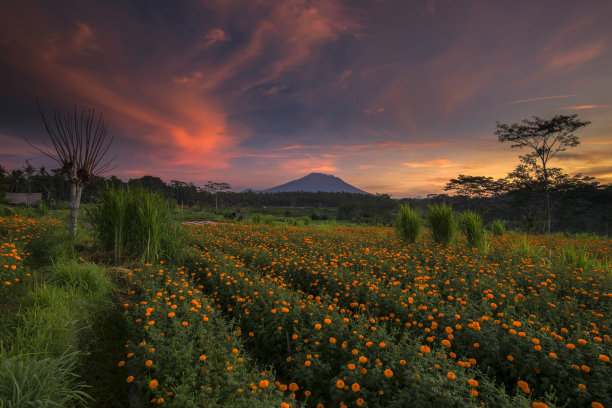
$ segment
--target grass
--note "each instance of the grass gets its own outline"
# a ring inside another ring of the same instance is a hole
[[[506,229],[504,224],[503,221],[496,219],[491,224],[491,232],[496,236],[502,236],[506,234]]]
[[[453,212],[451,207],[444,204],[438,205],[430,205],[427,215],[427,219],[433,235],[434,241],[443,245],[448,246],[452,245],[455,239],[457,228],[458,230],[458,223]]]
[[[3,354],[0,369],[0,408],[23,408],[36,406],[41,407],[63,407],[72,406],[78,403],[85,405],[92,398],[84,391],[86,387],[75,374],[79,356],[76,352],[63,354],[56,358],[30,359],[19,356],[8,357]]]
[[[416,242],[421,232],[421,220],[419,212],[410,208],[409,206],[402,205],[396,218],[396,222],[395,226],[396,230],[402,239],[408,242]]]
[[[104,250],[112,253],[115,263],[119,263],[126,258],[134,258],[144,261],[151,261],[161,259],[172,259],[179,263],[183,254],[185,239],[181,227],[174,222],[173,211],[173,205],[159,194],[141,189],[131,190],[129,188],[121,189],[108,188],[101,193],[99,205],[87,212],[93,226],[96,238]]]
[[[470,247],[486,252],[488,249],[487,233],[484,227],[482,219],[477,213],[471,211],[467,211],[460,215],[459,223],[462,231],[466,238]]]

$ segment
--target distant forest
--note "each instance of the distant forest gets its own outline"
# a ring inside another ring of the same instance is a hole
[[[481,214],[487,223],[497,218],[505,221],[508,228],[531,233],[540,233],[544,231],[545,216],[541,175],[520,164],[514,171],[504,178],[496,180],[490,177],[460,175],[457,179],[450,179],[445,188],[450,194],[437,194],[422,198],[393,199],[389,194],[370,195],[346,193],[325,193],[290,192],[268,193],[218,191],[215,195],[191,183],[174,180],[166,183],[158,177],[146,176],[125,182],[114,176],[107,178],[97,177],[84,188],[82,203],[95,203],[100,191],[107,186],[135,188],[139,187],[158,192],[176,201],[178,205],[214,210],[216,197],[220,211],[248,212],[247,207],[277,206],[282,207],[307,207],[313,209],[311,218],[328,218],[315,210],[319,208],[335,208],[337,219],[369,224],[392,224],[400,204],[406,204],[425,212],[430,204],[445,202],[457,211],[474,210]],[[593,178],[579,175],[571,177],[554,168],[551,195],[552,232],[586,232],[609,236],[612,213],[612,185],[600,183]],[[61,202],[69,200],[69,185],[58,170],[35,169],[27,162],[23,168],[8,171],[0,165],[0,202],[5,201],[5,192],[42,192],[44,205],[55,206]]]

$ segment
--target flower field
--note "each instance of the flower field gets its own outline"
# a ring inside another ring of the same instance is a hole
[[[44,229],[57,227],[57,221],[43,221],[39,219],[22,217],[18,215],[7,217],[0,217],[0,282],[5,288],[20,283],[24,278],[28,278],[31,274],[25,270],[24,259],[30,255],[28,245],[30,241],[38,237]]]
[[[260,362],[273,366],[277,375],[276,387],[290,390],[309,406],[564,406],[612,406],[610,316],[612,277],[607,264],[612,252],[609,240],[574,241],[556,237],[528,237],[530,248],[542,248],[537,258],[518,256],[515,249],[521,237],[508,235],[494,239],[486,255],[460,245],[448,249],[437,246],[427,238],[409,246],[395,237],[391,230],[376,228],[341,228],[329,229],[235,225],[198,226],[190,229],[197,260],[186,269],[195,285],[210,299],[212,306],[239,325],[246,350]],[[563,247],[586,244],[589,258],[603,269],[583,270],[563,261]]]

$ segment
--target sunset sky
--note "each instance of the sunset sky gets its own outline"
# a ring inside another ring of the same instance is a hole
[[[503,177],[517,165],[521,151],[496,141],[495,122],[515,123],[535,115],[546,118],[559,114],[577,114],[593,124],[576,132],[582,142],[550,163],[572,174],[580,172],[611,184],[612,180],[612,0],[489,1],[461,0],[312,0],[60,1],[3,1],[0,6],[0,164],[9,169],[21,168],[28,157],[36,167],[53,165],[25,142],[24,137],[37,144],[48,139],[36,107],[36,98],[49,114],[55,106],[94,108],[103,114],[115,139],[111,154],[118,155],[111,173],[126,181],[146,174],[203,185],[208,180],[231,183],[235,190],[269,188],[317,171],[334,175],[370,193],[388,193],[395,197],[416,197],[439,192],[450,178],[463,174]]]

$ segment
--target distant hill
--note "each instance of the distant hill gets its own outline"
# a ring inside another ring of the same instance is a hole
[[[260,191],[264,193],[301,191],[302,192],[342,192],[368,194],[370,194],[353,186],[345,182],[341,179],[332,175],[328,175],[320,173],[311,173],[304,177],[269,189]]]

